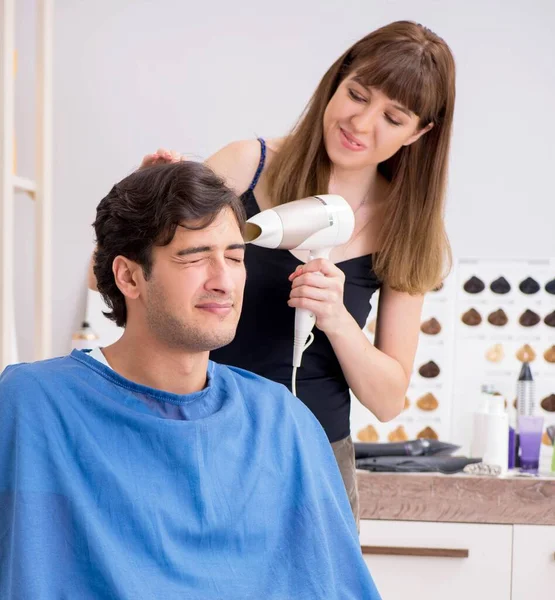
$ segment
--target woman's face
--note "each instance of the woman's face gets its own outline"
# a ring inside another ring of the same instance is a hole
[[[431,124],[419,130],[419,117],[405,107],[390,98],[376,88],[367,88],[357,81],[355,76],[350,76],[341,83],[326,107],[323,120],[324,142],[330,160],[337,167],[352,170],[358,170],[377,165],[391,157],[402,147],[413,143],[431,128]]]

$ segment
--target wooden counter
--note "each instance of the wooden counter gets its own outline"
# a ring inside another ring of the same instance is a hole
[[[360,500],[360,519],[446,522],[508,524],[555,525],[555,478],[495,478],[464,475],[377,473],[357,471]]]

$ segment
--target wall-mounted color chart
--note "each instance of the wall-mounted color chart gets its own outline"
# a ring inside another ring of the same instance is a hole
[[[455,348],[453,378],[453,409],[452,440],[468,450],[471,438],[471,413],[477,409],[478,393],[482,384],[491,384],[506,398],[511,421],[516,418],[515,405],[517,381],[522,362],[529,362],[535,382],[536,394],[535,414],[543,416],[545,424],[542,448],[542,467],[549,469],[552,451],[545,427],[555,423],[555,261],[548,259],[469,259],[458,260],[456,283],[456,309]]]
[[[421,437],[437,437],[462,445],[461,452],[468,453],[472,434],[472,413],[478,409],[481,385],[493,385],[507,400],[507,408],[512,421],[516,416],[514,405],[518,375],[523,361],[530,362],[536,388],[536,414],[545,417],[541,469],[549,470],[552,451],[545,428],[555,423],[555,259],[493,259],[465,258],[457,260],[441,289],[426,295],[414,368],[403,412],[390,423],[381,423],[354,398],[351,410],[351,429],[355,441],[396,441]],[[377,302],[376,296],[365,330],[367,336],[373,342]]]

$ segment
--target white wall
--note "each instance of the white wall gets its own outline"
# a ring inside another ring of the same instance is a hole
[[[35,16],[36,0],[18,0],[16,8],[16,28],[15,43],[17,51],[17,68],[15,92],[15,129],[17,141],[17,173],[27,177],[34,176],[35,158],[33,142],[35,129],[35,52],[36,21]],[[34,332],[34,238],[33,234],[35,224],[33,202],[29,197],[23,194],[17,194],[14,214],[15,218],[15,254],[16,258],[15,271],[16,327],[18,334],[19,358],[29,360],[33,358],[32,340]]]
[[[80,0],[56,0],[55,35],[55,132],[54,293],[55,353],[66,353],[71,334],[84,314],[86,266],[93,244],[91,224],[97,204],[114,183],[137,166],[143,154],[163,146],[204,157],[231,140],[262,135],[268,137],[284,133],[297,118],[321,76],[335,58],[362,35],[393,20],[410,19],[425,24],[447,40],[457,60],[457,100],[447,216],[448,229],[456,256],[555,256],[555,206],[551,182],[555,164],[555,121],[553,114],[555,91],[555,4],[550,0],[471,0],[456,2],[400,0],[283,0],[273,4],[253,0],[194,3],[175,0]],[[29,227],[19,229],[25,248],[21,255],[17,281],[21,358],[29,358],[32,331],[29,316]],[[32,13],[35,0],[21,0],[19,21]],[[29,152],[28,141],[20,141],[20,153]],[[21,219],[30,219],[31,212],[22,210]]]

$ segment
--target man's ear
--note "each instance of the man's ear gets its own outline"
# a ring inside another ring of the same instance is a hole
[[[415,142],[416,141],[426,133],[432,129],[435,123],[431,122],[429,124],[422,128],[418,130],[402,145],[407,146],[408,146]]]
[[[112,267],[116,285],[124,296],[130,299],[135,299],[139,297],[140,293],[140,283],[145,280],[142,268],[139,264],[123,256],[119,255],[114,259]]]

